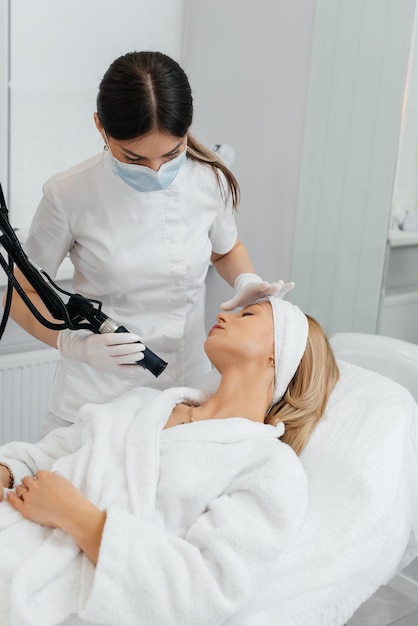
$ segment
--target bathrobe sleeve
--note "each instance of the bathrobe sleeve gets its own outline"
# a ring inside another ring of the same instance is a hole
[[[97,448],[96,457],[101,454],[106,441],[114,443],[118,435],[123,437],[124,430],[135,417],[136,413],[159,392],[153,389],[142,388],[133,390],[104,405],[86,404],[79,410],[76,422],[70,426],[54,429],[37,443],[19,442],[10,442],[0,447],[0,461],[9,466],[13,473],[16,486],[24,476],[34,474],[41,469],[46,470],[56,469],[74,483],[74,473],[78,473],[79,477],[88,476],[90,470],[88,461],[80,456],[78,462],[80,466],[79,471],[75,466],[74,471],[68,471],[72,466],[71,462],[66,463],[70,456],[84,448],[88,459],[89,451]],[[98,463],[98,470],[103,469],[102,464]],[[119,419],[115,421],[115,415],[119,415]]]
[[[305,474],[297,457],[289,447],[275,439],[257,441],[251,458],[243,461],[243,466],[223,493],[211,500],[206,508],[183,534],[167,531],[158,515],[134,515],[123,509],[112,507],[108,509],[97,566],[91,589],[85,596],[86,601],[79,614],[82,618],[105,625],[129,626],[136,624],[155,626],[171,624],[197,626],[217,626],[239,611],[284,552],[296,534],[305,516],[307,501]]]
[[[50,470],[56,461],[62,457],[66,456],[77,450],[81,444],[81,439],[82,425],[80,423],[65,427],[59,428],[52,431],[39,442],[35,444],[24,442],[11,442],[0,447],[0,462],[4,463],[10,467],[14,477],[15,486],[19,483],[24,476],[33,475],[41,469]]]

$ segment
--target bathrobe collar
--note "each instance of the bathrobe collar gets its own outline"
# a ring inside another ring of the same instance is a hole
[[[188,387],[180,387],[163,391],[157,400],[156,408],[160,416],[158,425],[165,440],[176,441],[197,440],[215,442],[234,442],[251,437],[262,436],[279,438],[284,432],[284,426],[281,422],[276,426],[264,424],[239,416],[222,419],[214,419],[202,420],[184,424],[163,430],[169,416],[175,405],[181,402],[199,404],[207,400],[209,396],[206,392]]]

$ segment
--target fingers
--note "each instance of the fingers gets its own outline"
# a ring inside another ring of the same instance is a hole
[[[285,284],[283,281],[279,281],[276,283],[272,283],[271,288],[266,292],[270,295],[280,298],[284,298],[285,295],[294,288],[295,284],[294,282],[290,282]]]
[[[43,474],[47,474],[50,473],[44,470],[40,470],[36,475],[32,476],[27,476],[23,477],[21,483],[14,489],[9,491],[7,495],[8,500],[14,507],[22,512],[23,510],[23,504],[29,495],[32,491],[34,486],[38,481],[38,474],[41,479]]]
[[[221,304],[220,307],[222,310],[229,311],[234,309],[238,305],[235,305],[235,298],[232,299],[227,301]]]
[[[21,484],[27,489],[31,486],[33,482],[37,480],[37,476],[35,475],[33,476],[26,476],[22,478]]]
[[[291,281],[293,282],[286,283],[283,288],[284,293],[286,293],[292,290],[295,286],[295,282]]]
[[[107,346],[107,353],[109,357],[111,357],[115,364],[122,365],[126,365],[133,364],[144,359],[144,354],[145,346],[141,343],[134,343],[111,345]]]
[[[28,493],[31,485],[37,480],[37,475],[33,476],[26,476],[22,478],[22,482],[14,489],[6,489],[3,491],[9,495],[7,496],[14,496],[18,498],[24,502],[25,497]]]
[[[37,476],[25,476],[22,480],[20,484],[16,487],[15,492],[18,498],[22,500],[24,500],[29,491],[31,485],[37,480]]]
[[[108,333],[110,334],[95,337],[100,337],[106,347],[106,352],[107,356],[111,357],[115,364],[121,365],[128,364],[132,364],[143,359],[144,355],[145,345],[140,342],[136,335],[129,333]]]
[[[273,283],[269,283],[265,281],[248,283],[241,288],[233,298],[225,302],[220,305],[221,309],[226,311],[230,311],[240,306],[245,306],[252,303],[265,296],[274,296],[282,299],[288,292],[294,288],[295,284],[294,282],[284,283],[283,279]]]
[[[92,336],[101,338],[96,340],[101,342],[105,345],[112,345],[131,344],[142,345],[140,339],[136,334],[129,332],[125,332],[121,333],[107,333],[100,335],[100,334]],[[144,345],[142,349],[146,349]]]
[[[20,500],[24,501],[25,497],[28,493],[29,491],[27,487],[26,487],[22,484],[21,484],[17,486],[15,490],[15,494]]]
[[[268,286],[270,287],[270,286],[274,289],[275,289],[280,292],[282,291],[285,285],[284,281],[282,280],[280,280]]]
[[[232,310],[238,307],[247,305],[254,302],[261,297],[269,294],[270,283],[263,281],[259,282],[252,282],[245,285],[239,290],[233,298],[221,304],[221,309],[226,310]]]
[[[15,491],[9,491],[7,495],[7,500],[10,505],[17,510],[21,512],[22,510],[23,504],[23,499],[18,497]]]
[[[144,359],[144,352],[137,352],[139,353],[134,353],[123,355],[118,355],[112,356],[112,362],[116,365],[130,365],[135,364],[140,361]]]
[[[274,296],[280,298],[282,298],[290,291],[295,287],[295,283],[293,282],[286,283],[285,284],[283,280],[279,280],[279,281],[269,284],[265,287],[260,289],[258,296],[260,297],[263,295]]]
[[[145,349],[144,345],[140,343],[130,343],[126,344],[111,344],[107,345],[106,351],[108,355],[114,356],[118,356],[138,354],[142,354]]]
[[[109,333],[102,335],[98,334],[90,336],[86,341],[85,351],[78,355],[79,359],[86,362],[90,365],[101,371],[113,371],[124,365],[132,365],[144,359],[145,345],[138,341],[137,335],[130,333]]]

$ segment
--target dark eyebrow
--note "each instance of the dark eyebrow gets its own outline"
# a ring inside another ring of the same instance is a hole
[[[146,159],[149,158],[135,153],[134,152],[124,148],[122,148],[125,154],[128,154],[133,157],[140,159]],[[180,140],[180,141],[172,150],[165,154],[161,155],[160,159],[161,158],[169,156],[179,148],[182,144],[184,140],[184,138]]]

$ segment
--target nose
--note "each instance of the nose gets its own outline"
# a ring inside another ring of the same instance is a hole
[[[149,168],[156,172],[158,172],[161,166],[161,165],[165,162],[159,159],[149,159],[148,162],[145,163]]]
[[[227,320],[227,314],[223,311],[222,311],[218,313],[217,318],[216,318],[218,323],[221,322],[226,322]]]

